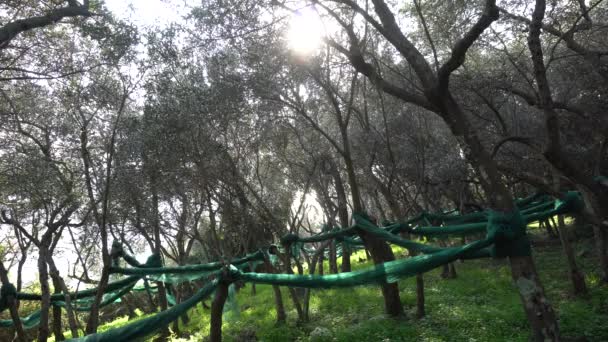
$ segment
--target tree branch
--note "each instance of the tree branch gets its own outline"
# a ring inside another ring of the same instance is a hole
[[[451,73],[460,67],[464,63],[467,51],[483,32],[487,28],[495,21],[499,18],[499,11],[495,0],[486,0],[484,10],[482,15],[479,19],[460,40],[456,43],[452,49],[452,53],[450,57],[441,67],[438,72],[438,85],[440,89],[447,89]]]
[[[400,99],[406,102],[415,104],[428,110],[436,112],[437,109],[424,97],[420,95],[411,93],[406,89],[393,84],[385,80],[371,64],[365,61],[359,49],[352,45],[349,51],[336,42],[328,39],[327,43],[334,48],[347,57],[355,69],[360,73],[364,75],[375,85],[387,93]]]
[[[494,147],[491,154],[491,156],[493,159],[499,150],[505,143],[510,142],[517,142],[525,145],[532,148],[534,147],[532,143],[532,139],[527,137],[511,136],[510,136],[499,141]]]
[[[48,26],[68,17],[75,17],[82,16],[87,17],[92,15],[89,11],[89,2],[85,1],[83,5],[79,5],[77,1],[68,1],[69,5],[66,7],[55,9],[43,16],[32,17],[13,21],[6,24],[0,28],[0,50],[6,48],[11,40],[21,33],[37,28]]]

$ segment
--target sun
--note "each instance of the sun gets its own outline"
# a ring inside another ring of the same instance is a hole
[[[300,55],[309,55],[313,53],[321,46],[323,35],[323,25],[316,11],[310,7],[306,7],[293,14],[290,23],[289,29],[287,33],[287,40],[289,49]]]

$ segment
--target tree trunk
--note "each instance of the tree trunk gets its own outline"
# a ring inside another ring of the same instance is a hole
[[[596,223],[592,222],[594,237],[595,247],[600,266],[600,278],[603,283],[608,283],[608,267],[607,240],[608,237],[605,229]],[[589,192],[586,187],[579,186],[579,190],[583,196],[586,206],[585,210],[592,216],[601,218],[602,214],[597,212],[601,210],[593,193]]]
[[[606,231],[599,226],[594,224],[593,229],[595,241],[596,251],[597,252],[600,265],[600,275],[602,283],[608,283],[608,257],[606,245]]]
[[[65,303],[65,308],[68,319],[69,328],[72,334],[72,338],[76,338],[79,336],[78,327],[72,306],[71,299],[69,294],[69,290],[66,285],[64,281],[59,274],[59,272],[54,263],[53,259],[50,255],[48,259],[48,263],[50,270],[50,274],[53,281],[56,292],[59,290],[64,293]],[[59,309],[59,313],[61,312]]]
[[[160,227],[158,207],[159,203],[157,182],[157,178],[153,170],[150,179],[150,185],[152,196],[152,201],[154,238],[155,244],[154,253],[160,257],[162,252],[161,248]],[[161,311],[167,310],[168,306],[165,287],[163,282],[156,282],[157,286],[158,303]],[[157,340],[162,341],[166,340],[169,335],[168,327],[164,326],[160,331],[160,334]]]
[[[53,317],[53,321],[52,325],[53,329],[53,333],[55,337],[55,341],[64,341],[65,339],[63,335],[62,322],[62,312],[61,307],[53,305],[52,309]],[[61,294],[61,287],[56,278],[51,276],[53,283],[54,290],[54,294]]]
[[[39,278],[41,290],[41,306],[40,321],[38,329],[38,341],[42,342],[46,342],[49,336],[49,312],[51,300],[50,299],[50,292],[48,280],[47,257],[48,248],[41,246],[39,248],[39,257],[38,262]]]
[[[417,318],[421,318],[425,316],[426,313],[425,308],[424,280],[423,274],[422,274],[416,274],[416,302],[417,312],[416,314]],[[410,239],[410,235],[406,232],[401,232],[401,236],[406,239]],[[417,253],[408,250],[408,256],[411,257],[415,256]]]
[[[277,323],[284,323],[286,320],[286,315],[281,291],[279,285],[272,285],[275,302],[275,307],[276,313]],[[268,259],[269,258],[264,258],[264,263],[268,273],[276,273],[274,268]]]
[[[86,334],[91,334],[96,333],[99,322],[99,305],[101,302],[106,288],[109,280],[109,269],[111,262],[109,255],[106,250],[104,257],[104,265],[99,283],[98,284],[98,288],[96,296],[90,310],[86,328]]]
[[[565,224],[563,215],[559,215],[557,225],[556,225],[565,255],[567,259],[570,275],[574,290],[575,295],[582,295],[587,294],[587,287],[585,281],[584,276],[578,267],[576,263],[574,252],[569,238],[569,232]]]
[[[453,263],[449,263],[448,279],[453,279],[457,278],[457,275],[454,263],[452,262]]]
[[[211,308],[210,331],[210,342],[220,342],[222,339],[222,317],[224,305],[228,296],[228,290],[229,284],[225,282],[221,281],[218,286],[215,292],[215,296],[213,300]]]
[[[19,342],[26,342],[26,337],[21,320],[20,320],[18,311],[15,299],[13,296],[7,296],[6,300],[13,323],[14,328],[16,333],[16,340]],[[8,273],[3,264],[2,260],[0,260],[0,280],[3,286],[9,286]]]
[[[252,282],[251,285],[251,294],[252,296],[256,296],[257,292],[256,291],[256,284]],[[251,272],[255,272],[255,270],[252,262],[249,262],[249,267],[251,271]]]
[[[425,316],[425,302],[424,287],[424,283],[423,274],[417,274],[416,277],[416,296],[417,294],[416,303],[417,309],[416,313],[416,317],[419,319]]]
[[[335,274],[339,272],[338,270],[336,248],[336,242],[332,241],[329,246],[328,251],[329,249],[329,263],[330,273]],[[321,257],[321,264],[323,260],[323,257]]]
[[[319,258],[318,263],[318,269],[319,275],[324,275],[324,259],[323,255]]]
[[[352,268],[351,267],[351,252],[349,247],[347,243],[346,242],[342,242],[342,257],[341,272],[351,272]]]
[[[277,285],[272,285],[275,300],[275,304],[276,314],[277,323],[284,323],[286,320],[286,315],[281,291],[279,286]]]
[[[394,255],[390,247],[384,241],[379,239],[364,232],[360,232],[360,236],[365,244],[370,250],[374,264],[381,264],[387,261],[395,260]],[[403,315],[403,308],[401,304],[398,285],[397,283],[386,283],[381,285],[384,302],[385,312],[389,315],[395,317]]]
[[[534,341],[559,341],[559,331],[555,314],[550,304],[547,300],[541,283],[539,279],[531,256],[520,256],[518,257],[509,257],[511,267],[512,277],[519,291],[520,297],[524,305],[524,309],[532,329],[532,336]]]
[[[347,200],[346,193],[342,179],[336,166],[333,161],[330,161],[330,170],[332,174],[334,181],[334,185],[336,190],[338,209],[338,215],[341,227],[341,228],[345,228],[349,227],[349,220]],[[351,272],[351,267],[350,258],[351,254],[348,248],[346,243],[342,243],[342,257],[341,272]]]
[[[449,264],[444,264],[442,267],[442,273],[440,274],[441,278],[446,279],[455,279],[457,276],[454,263],[447,263]],[[438,244],[442,247],[446,247],[449,245],[442,241]]]
[[[296,288],[288,287],[288,291],[292,300],[298,316],[298,320],[301,322],[305,322],[305,318],[303,314],[303,309],[295,289]],[[291,250],[291,246],[287,244],[283,246],[286,252],[287,253],[280,253],[277,248],[277,253],[282,261],[284,266],[284,269],[287,274],[294,274],[291,265],[291,261],[290,263],[291,258],[289,252]]]
[[[481,184],[496,210],[503,213],[512,213],[516,208],[512,196],[504,183],[496,165],[475,133],[470,131],[470,124],[458,105],[449,95],[443,98],[448,101],[443,105],[446,111],[451,110],[448,124],[455,135],[462,137],[466,145],[465,155],[468,161],[476,168]],[[531,326],[534,339],[538,341],[559,340],[559,328],[554,312],[545,295],[544,289],[538,276],[532,256],[513,256],[509,257],[511,268],[512,277],[516,284],[527,316]]]
[[[543,225],[544,225],[546,231],[549,238],[553,239],[558,237],[553,228],[554,228],[550,221],[549,220],[545,220]]]

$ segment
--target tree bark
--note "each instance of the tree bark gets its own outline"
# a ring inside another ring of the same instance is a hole
[[[154,252],[156,254],[160,257],[162,252],[161,246],[160,229],[160,219],[158,210],[159,200],[158,196],[157,179],[155,174],[155,170],[151,170],[152,174],[150,178],[150,184],[152,195],[153,225],[155,245]],[[156,282],[157,288],[158,301],[161,311],[167,310],[168,304],[166,294],[166,289],[163,282]],[[169,330],[166,326],[161,329],[158,341],[165,341],[169,335]]]
[[[38,341],[42,342],[46,342],[49,336],[49,311],[51,303],[50,296],[50,292],[48,280],[47,257],[48,249],[43,246],[39,246],[39,257],[38,262],[39,278],[41,290],[41,308],[40,321],[38,329]]]
[[[335,274],[339,273],[338,269],[337,260],[336,241],[332,241],[329,246],[328,251],[329,249],[329,263],[330,273]],[[321,257],[320,260],[321,260],[321,264],[319,265],[322,265],[323,259],[325,258]]]
[[[63,336],[62,321],[62,312],[61,307],[53,305],[52,309],[53,317],[53,323],[52,325],[53,329],[53,333],[55,337],[55,341],[64,341],[65,337]],[[53,282],[54,294],[61,294],[61,287],[56,278],[51,275],[51,278]]]
[[[85,5],[72,5],[65,7],[56,9],[43,16],[34,17],[16,20],[8,23],[1,27],[0,28],[0,49],[5,48],[11,40],[21,33],[30,30],[50,25],[59,21],[64,18],[71,17],[86,16],[90,16],[91,14],[88,9],[88,0],[87,0]]]
[[[532,329],[532,337],[534,341],[559,341],[559,330],[555,314],[550,304],[547,300],[541,283],[539,279],[531,256],[520,256],[518,257],[509,257],[512,273],[512,277],[518,289],[528,321]]]
[[[215,296],[213,300],[211,308],[210,331],[210,342],[221,342],[222,338],[222,318],[223,310],[226,300],[228,296],[228,290],[229,284],[225,282],[220,281],[217,288],[215,292]]]
[[[281,291],[279,285],[272,285],[275,302],[275,306],[277,323],[284,323],[286,320],[286,315]],[[265,258],[264,263],[268,273],[276,273],[273,266],[267,258]]]
[[[295,289],[296,288],[288,287],[288,291],[292,300],[298,316],[298,320],[301,322],[305,322],[305,318],[303,312],[302,306],[299,299]],[[284,266],[284,271],[288,274],[294,274],[292,269],[290,260],[291,260],[290,254],[291,246],[288,244],[283,246],[287,253],[280,253],[277,248],[277,253],[282,261]]]
[[[337,196],[338,211],[338,215],[341,227],[344,228],[349,227],[349,219],[347,201],[346,193],[344,188],[344,184],[336,166],[333,161],[329,161],[330,166],[330,171],[333,177]],[[351,254],[348,248],[346,243],[342,243],[342,257],[341,272],[351,272],[351,267],[350,258]]]
[[[425,304],[424,283],[423,274],[417,274],[416,277],[416,296],[417,294],[416,303],[417,310],[416,313],[416,317],[419,319],[425,316]]]
[[[16,333],[16,340],[19,342],[26,342],[26,337],[21,320],[20,319],[15,299],[12,295],[5,299],[7,302],[10,314],[13,321],[13,325]],[[0,280],[4,286],[9,286],[8,273],[1,259],[0,262]]]
[[[283,302],[282,295],[280,288],[278,285],[272,285],[274,295],[275,303],[276,315],[277,323],[284,323],[286,320],[286,315]]]
[[[565,225],[563,214],[558,216],[558,221],[556,226],[565,255],[567,259],[571,279],[575,295],[582,295],[587,294],[588,290],[585,281],[584,276],[578,267],[575,259],[575,255],[570,241],[568,228]]]
[[[386,242],[368,234],[362,231],[359,235],[363,241],[367,248],[369,248],[374,264],[381,264],[387,261],[395,260],[393,252]],[[381,285],[384,303],[385,312],[389,315],[395,317],[400,316],[404,313],[400,298],[398,284],[396,283],[385,283]]]
[[[72,307],[71,299],[69,294],[69,290],[66,285],[64,281],[59,274],[59,272],[55,265],[53,258],[49,255],[48,263],[50,270],[50,275],[53,280],[55,289],[63,292],[65,299],[65,308],[68,319],[69,328],[72,334],[72,338],[77,338],[79,334],[78,329],[78,325]],[[63,337],[63,333],[61,336]]]

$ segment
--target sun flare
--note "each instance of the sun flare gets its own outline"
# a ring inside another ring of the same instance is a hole
[[[287,34],[288,45],[291,50],[299,54],[306,55],[313,53],[321,45],[323,34],[323,25],[317,13],[312,9],[307,7],[298,11],[292,16],[288,33]]]

